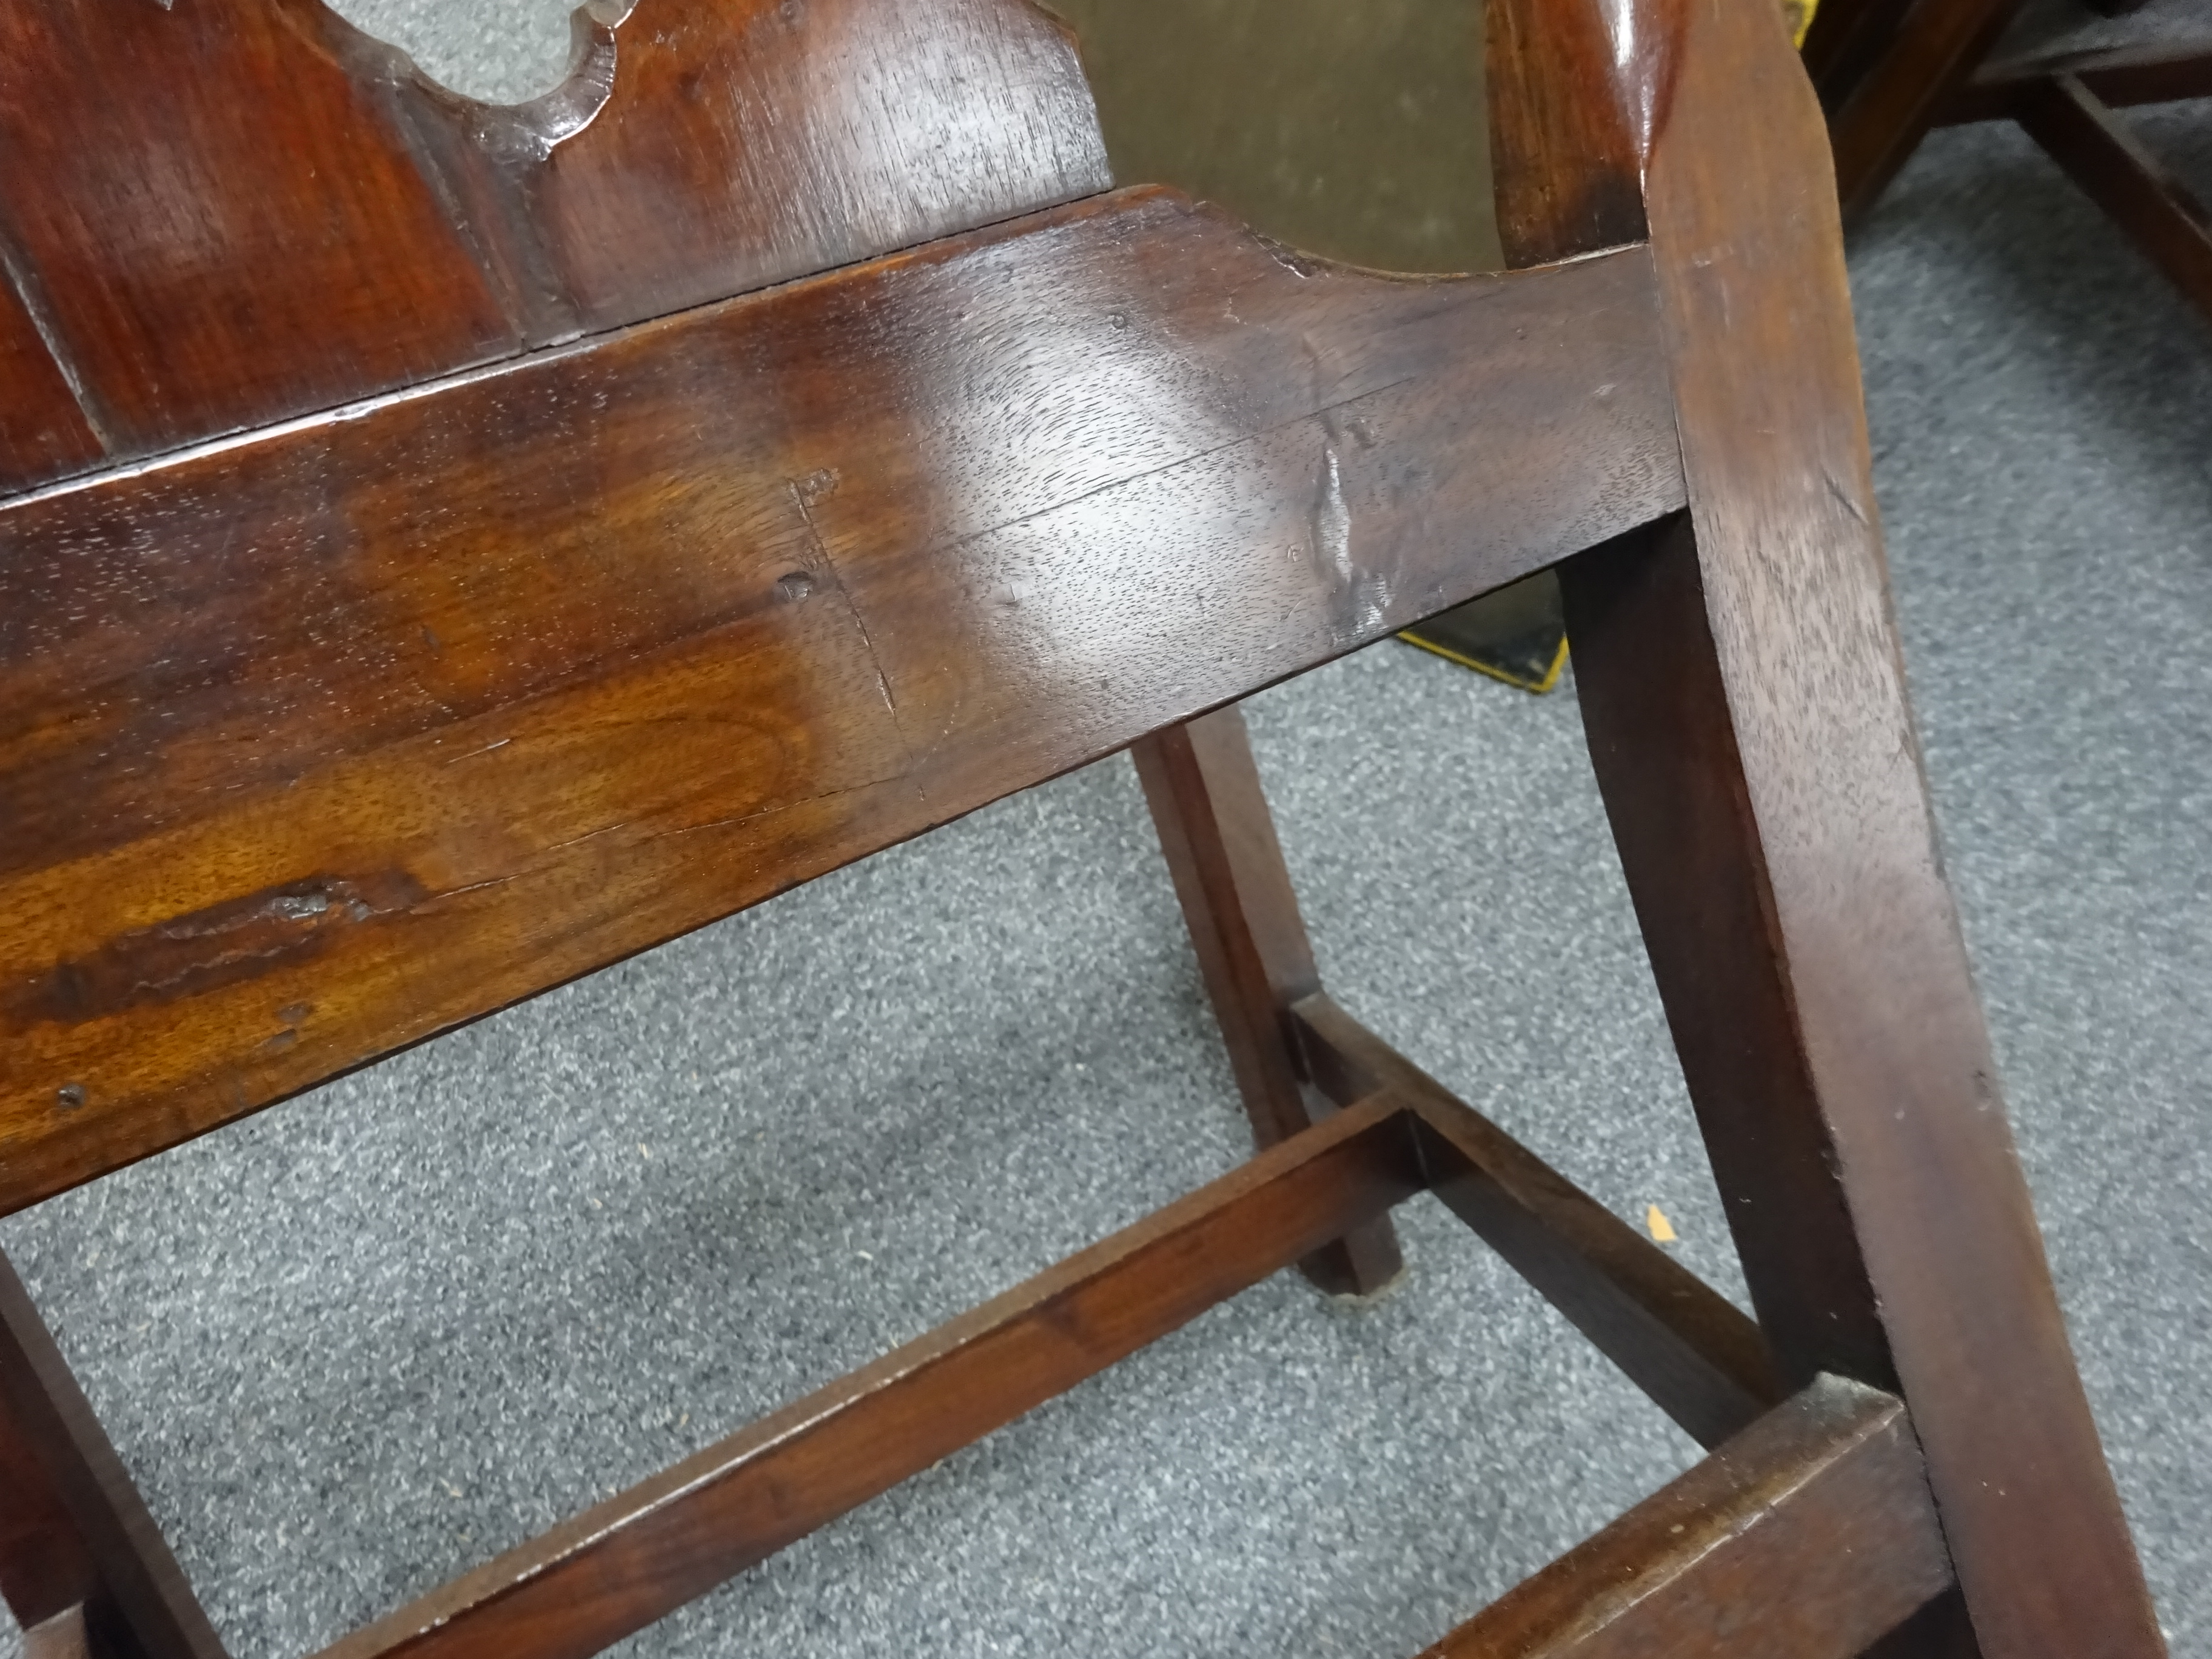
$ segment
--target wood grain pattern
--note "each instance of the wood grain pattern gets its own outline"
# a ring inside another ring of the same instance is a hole
[[[1241,711],[1234,705],[1139,739],[1131,750],[1256,1142],[1262,1148],[1288,1139],[1335,1109],[1304,1077],[1291,1022],[1291,1006],[1321,989],[1318,972],[1262,789]],[[1301,1263],[1309,1279],[1332,1294],[1369,1295],[1382,1290],[1403,1271],[1403,1261],[1388,1219],[1379,1219]]]
[[[1500,238],[1508,263],[1514,268],[1538,265],[1645,237],[1641,173],[1654,128],[1671,93],[1678,21],[1668,12],[1620,0],[1577,1],[1540,14],[1517,3],[1485,7],[1492,166]]]
[[[1467,598],[1681,500],[1640,252],[1524,276],[1395,283],[1302,265],[1176,198],[1138,192],[655,324],[566,353],[0,508],[0,1206],[9,1209],[276,1099],[345,1067],[672,936]]]
[[[95,465],[105,453],[24,297],[19,263],[9,254],[0,229],[0,491],[43,482]]]
[[[582,1659],[1144,1346],[1419,1189],[1420,1176],[1400,1105],[1380,1099],[1351,1109],[1261,1154],[1250,1164],[954,1321],[331,1646],[324,1659]]]
[[[56,0],[0,11],[0,149],[10,160],[0,195],[0,226],[50,307],[58,346],[83,389],[90,420],[115,454],[136,454],[428,376],[513,349],[514,342],[465,240],[416,165],[388,100],[392,59],[313,0],[185,0],[179,6]]]
[[[1426,1659],[1851,1659],[1950,1583],[1942,1540],[1903,1406],[1896,1399],[1841,1379],[1824,1376],[1747,1429],[1696,1468],[1425,1652]]]
[[[56,0],[0,14],[0,247],[52,326],[50,374],[65,372],[108,453],[125,458],[349,401],[543,344],[870,257],[1106,189],[1109,173],[1071,39],[1028,0],[644,0],[624,21],[619,0],[595,0],[578,15],[577,66],[566,86],[528,106],[495,109],[451,95],[315,0],[185,0],[168,5]],[[89,463],[85,445],[12,415],[0,432],[0,489],[34,483]],[[26,349],[1,320],[0,368]]]
[[[1902,1383],[1977,1633],[1989,1659],[2160,1654],[2163,1648],[2067,1343],[1994,1081],[1994,1066],[1938,854],[1888,606],[1838,222],[1820,177],[1820,116],[1770,9],[1748,1],[1692,9],[1674,102],[1646,173],[1646,201],[1669,337],[1692,527],[1631,539],[1562,569],[1592,750],[1732,1222],[1754,1197],[1763,1146],[1777,1133],[1826,1135],[1840,1201],[1806,1206],[1796,1226],[1816,1242],[1792,1249],[1785,1224],[1739,1234],[1755,1307],[1790,1376],[1830,1369]]]
[[[20,1625],[40,1633],[35,1650],[58,1652],[77,1644],[89,1659],[223,1659],[223,1649],[9,1262],[0,1255],[0,1589]]]
[[[1713,1447],[1744,1428],[1783,1397],[1771,1349],[1757,1326],[1730,1303],[1346,1014],[1322,993],[1299,1000],[1292,1009],[1309,1065],[1327,1089],[1347,1101],[1379,1088],[1404,1101],[1417,1118],[1416,1139],[1431,1189],[1699,1443]]]

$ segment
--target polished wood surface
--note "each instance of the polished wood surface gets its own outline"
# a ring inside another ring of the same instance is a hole
[[[30,308],[106,459],[133,458],[213,434],[348,402],[542,344],[854,261],[1107,188],[1108,166],[1071,38],[1026,0],[646,0],[642,20],[615,25],[618,0],[596,0],[577,14],[579,61],[570,82],[536,103],[503,111],[456,99],[315,0],[193,0],[185,6],[57,0],[0,11],[0,241],[15,304]],[[13,410],[0,429],[0,489],[80,471],[94,458],[55,414],[19,435]],[[0,371],[25,353],[0,313]]]
[[[1561,574],[1590,750],[1759,1320],[1793,1384],[1828,1370],[1878,1387],[1902,1384],[1981,1648],[1990,1658],[2161,1653],[2160,1638],[2071,1357],[1996,1090],[1995,1067],[1942,868],[1888,605],[1837,212],[1825,185],[1821,115],[1778,23],[1701,6],[1686,11],[1669,118],[1655,129],[1644,200],[1670,339],[1690,514],[1567,562]],[[1540,16],[1537,0],[1496,1]]]
[[[1095,125],[1066,34],[1017,0],[597,0],[565,87],[518,112],[454,100],[307,0],[65,1],[0,21],[0,140],[40,163],[0,178],[0,370],[11,397],[0,462],[0,1210],[28,1203],[1133,743],[1261,1151],[1250,1165],[999,1299],[339,1643],[336,1654],[583,1655],[611,1642],[1293,1260],[1359,1291],[1395,1271],[1383,1212],[1431,1188],[1717,1454],[1707,1464],[1451,1639],[1464,1651],[1849,1651],[1881,1636],[1881,1659],[2152,1659],[2160,1644],[2058,1322],[1936,857],[1884,590],[1838,240],[1817,112],[1768,0],[1494,0],[1489,13],[1510,276],[1397,280],[1316,263],[1162,191],[1101,193]],[[1349,1018],[1320,990],[1234,700],[1535,568],[1559,569],[1598,776],[1744,1262],[1759,1328]],[[45,1655],[209,1659],[218,1650],[27,1301],[1,1296],[0,1582]]]
[[[1850,1659],[1950,1583],[1942,1540],[1902,1402],[1864,1386],[1824,1376],[1756,1422],[1693,1469],[1426,1651],[1423,1659]]]
[[[699,925],[1271,680],[1310,666],[1680,502],[1647,259],[1636,251],[1528,276],[1389,281],[1303,264],[1179,198],[1137,191],[608,336],[580,348],[0,506],[0,1208],[15,1208],[416,1040]]]
[[[1293,1135],[1334,1109],[1306,1078],[1292,1021],[1295,1004],[1320,990],[1320,977],[1252,756],[1241,711],[1233,706],[1142,738],[1131,750],[1257,1145],[1263,1148]],[[1389,1221],[1379,1219],[1312,1255],[1301,1266],[1316,1285],[1334,1294],[1371,1295],[1389,1285],[1404,1268]]]

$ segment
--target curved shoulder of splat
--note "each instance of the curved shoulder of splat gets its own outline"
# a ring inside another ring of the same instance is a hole
[[[1644,239],[1647,230],[1642,185],[1655,141],[1668,114],[1687,24],[1686,0],[1490,0],[1487,15],[1490,106],[1501,240],[1512,264],[1532,265]]]
[[[21,486],[368,395],[556,341],[803,275],[1102,190],[1109,179],[1089,93],[1066,31],[1026,0],[596,0],[576,14],[576,58],[566,84],[531,105],[496,109],[454,96],[314,0],[45,0],[0,10],[0,489]]]

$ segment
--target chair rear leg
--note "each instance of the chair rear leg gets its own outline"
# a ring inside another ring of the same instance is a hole
[[[27,1659],[223,1659],[224,1650],[12,1267],[0,1255],[0,1594],[27,1634]]]
[[[1139,740],[1132,750],[1258,1147],[1266,1149],[1335,1109],[1308,1081],[1287,1011],[1294,1002],[1321,989],[1317,970],[1261,787],[1241,712],[1233,706]],[[1334,1295],[1368,1295],[1382,1289],[1402,1272],[1402,1261],[1390,1221],[1382,1217],[1306,1257],[1301,1268],[1317,1286]]]
[[[1990,1048],[1936,845],[1889,611],[1826,128],[1775,8],[1759,0],[1491,0],[1489,20],[1502,228],[1516,262],[1565,258],[1648,232],[1673,367],[1689,514],[1577,556],[1560,573],[1589,746],[1668,1013],[1759,1317],[1789,1382],[1828,1370],[1904,1395],[1973,1629],[1986,1659],[2154,1659],[2164,1648],[2071,1355],[1994,1082]],[[2012,0],[1963,0],[1955,17],[1999,21]]]

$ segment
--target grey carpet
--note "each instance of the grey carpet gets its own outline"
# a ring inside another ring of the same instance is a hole
[[[0,1226],[225,1637],[241,1659],[305,1650],[1230,1167],[1245,1134],[1127,763],[1118,758]],[[2176,1653],[2212,1655],[2212,336],[2014,133],[1940,134],[1899,183],[1853,251],[1881,495],[1938,808],[2014,1114],[2083,1368]],[[1424,1200],[1402,1212],[1412,1276],[1376,1306],[1347,1310],[1283,1275],[633,1640],[637,1655],[1407,1654],[1687,1464],[1694,1450],[1443,1212]],[[1739,1286],[1581,746],[1571,688],[1537,702],[1389,644],[1256,700],[1252,722],[1327,972],[1346,1001],[1626,1215],[1665,1208],[1686,1261],[1733,1293]],[[470,89],[514,96],[558,73],[558,27],[514,48],[478,8],[356,0],[347,7]],[[2212,178],[2212,118],[2189,110],[2152,118],[2154,137]]]

